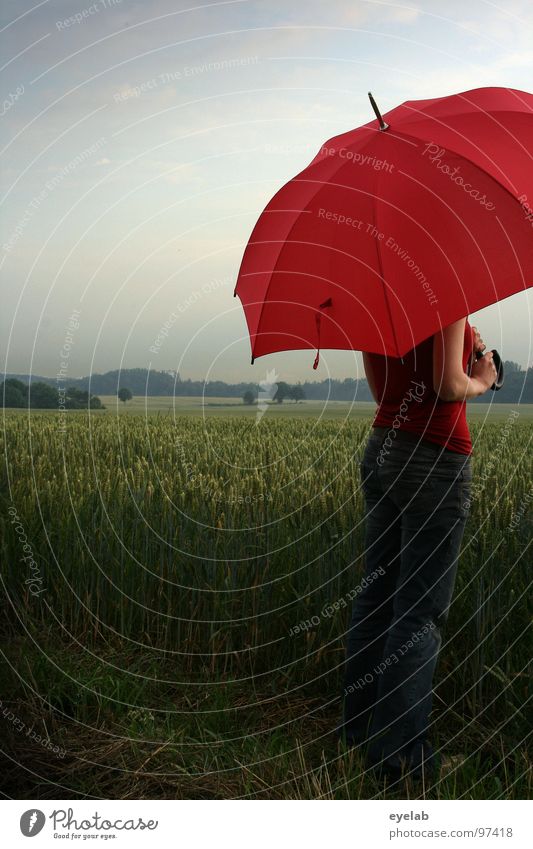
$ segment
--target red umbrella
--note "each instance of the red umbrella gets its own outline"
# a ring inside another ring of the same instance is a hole
[[[399,357],[445,325],[533,285],[533,94],[512,89],[489,87],[433,99],[406,102],[382,116],[370,94],[377,119],[326,141],[310,164],[276,193],[257,221],[244,253],[234,293],[241,298],[251,340],[252,364],[257,357],[277,351],[316,348],[315,369],[320,348],[367,351]]]

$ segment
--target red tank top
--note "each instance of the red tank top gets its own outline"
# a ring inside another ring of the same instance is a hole
[[[463,454],[472,454],[472,444],[466,417],[466,400],[453,402],[442,401],[433,390],[433,335],[409,351],[402,359],[375,354],[370,354],[374,372],[378,398],[381,398],[372,426],[387,427],[409,431],[420,435],[422,439],[444,446],[448,449]],[[465,324],[463,359],[463,369],[465,373],[473,352],[473,333],[467,317]]]

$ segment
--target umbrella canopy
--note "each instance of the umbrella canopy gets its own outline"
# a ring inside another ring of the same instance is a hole
[[[445,325],[533,285],[533,95],[511,88],[480,88],[441,98],[406,102],[384,114],[362,126],[326,141],[308,166],[275,193],[257,221],[244,252],[234,293],[241,299],[250,335],[252,359],[276,351],[316,348],[359,350],[400,357]]]

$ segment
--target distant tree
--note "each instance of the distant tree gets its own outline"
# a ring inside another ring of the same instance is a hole
[[[250,405],[254,404],[255,400],[255,396],[252,390],[249,390],[245,391],[242,397],[243,401],[245,405]]]
[[[87,391],[81,390],[70,385],[66,390],[65,397],[65,405],[67,409],[80,409],[88,407],[89,394]]]
[[[22,408],[27,406],[27,401],[28,389],[27,385],[16,379],[11,378],[4,381],[0,388],[0,397],[4,406],[9,407]]]
[[[125,387],[121,387],[118,391],[117,395],[119,399],[125,403],[133,397],[132,393],[130,389]]]
[[[505,374],[509,374],[513,372],[521,372],[522,368],[519,364],[513,361],[504,361],[504,368]]]
[[[89,407],[92,409],[105,409],[99,397],[90,394],[86,391],[71,386],[67,388],[65,396],[65,407],[68,409],[86,409]]]
[[[290,398],[296,402],[303,400],[307,397],[303,388],[300,384],[298,384],[290,387]]]
[[[88,406],[92,409],[106,409],[105,405],[104,405],[99,397],[95,395],[90,395]]]
[[[93,409],[106,409],[99,398],[75,387],[67,387],[64,398],[60,396],[57,386],[41,381],[32,382],[30,386],[14,378],[7,378],[0,386],[0,401],[6,407],[26,408],[29,400],[32,409],[55,409],[63,405],[67,409],[85,409],[89,406]]]
[[[57,388],[43,382],[32,382],[29,388],[28,398],[30,407],[37,409],[53,409],[58,407],[59,399]]]
[[[281,404],[285,398],[290,396],[290,389],[289,385],[285,382],[282,381],[278,383],[277,390],[273,398],[278,404]]]

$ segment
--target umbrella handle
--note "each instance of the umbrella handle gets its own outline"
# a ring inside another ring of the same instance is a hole
[[[330,296],[327,300],[320,304],[316,313],[315,317],[317,328],[317,351],[315,359],[313,365],[313,369],[318,368],[320,349],[320,334],[322,311],[323,308],[328,307],[332,305],[332,300]]]
[[[495,382],[489,387],[493,391],[497,391],[503,386],[504,380],[504,367],[498,352],[496,349],[492,349],[494,364],[497,370],[497,376]],[[477,361],[484,356],[484,352],[476,350],[475,355]]]

